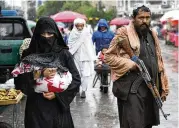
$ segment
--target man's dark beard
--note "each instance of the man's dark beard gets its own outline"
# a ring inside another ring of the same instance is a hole
[[[135,27],[137,32],[140,36],[146,37],[148,32],[149,32],[149,26],[146,24],[144,24],[139,27]],[[143,28],[141,27],[145,25],[145,26],[147,27]]]

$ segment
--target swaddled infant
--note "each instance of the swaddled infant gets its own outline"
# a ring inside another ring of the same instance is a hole
[[[67,89],[70,84],[71,84],[72,80],[72,76],[70,72],[69,71],[57,72],[58,68],[48,68],[53,70],[51,71],[55,71],[55,75],[52,77],[45,77],[42,75],[44,70],[47,68],[42,68],[35,66],[34,66],[30,64],[26,64],[22,62],[21,63],[17,65],[13,71],[10,73],[14,76],[12,77],[16,77],[21,74],[29,72],[34,72],[34,77],[36,81],[36,86],[34,88],[35,92],[39,93],[48,92],[62,92]]]

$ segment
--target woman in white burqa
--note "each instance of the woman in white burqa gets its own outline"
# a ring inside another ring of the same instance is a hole
[[[74,57],[74,59],[76,66],[77,67],[81,77],[81,86],[82,90],[81,94],[81,98],[86,98],[86,94],[85,93],[87,90],[87,88],[90,83],[91,77],[94,71],[94,67],[95,53],[94,47],[91,38],[92,40],[92,36],[88,29],[87,29],[85,20],[83,19],[78,18],[74,20],[74,26],[70,34],[68,41],[69,50]]]

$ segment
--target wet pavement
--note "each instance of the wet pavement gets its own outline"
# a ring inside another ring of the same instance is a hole
[[[111,91],[111,85],[107,94],[100,92],[99,87],[99,82],[93,89],[92,87],[92,83],[88,90],[86,94],[87,95],[86,99],[81,99],[79,95],[77,95],[73,102],[71,104],[71,109],[72,115],[74,122],[75,128],[120,128],[118,119],[117,102],[116,98],[113,95]],[[165,45],[163,40],[162,42],[161,40],[161,47],[167,74],[169,79],[170,92],[166,102],[164,104],[163,109],[166,113],[170,113],[171,114],[168,118],[168,120],[165,120],[163,116],[161,114],[161,125],[152,128],[177,128],[178,126],[178,49],[172,46]],[[10,123],[12,122],[12,111],[13,109],[11,105],[4,113],[0,115],[0,121],[4,121]],[[21,107],[19,116],[20,120],[18,128],[24,128],[23,122],[24,114],[25,100],[23,100],[20,106]]]

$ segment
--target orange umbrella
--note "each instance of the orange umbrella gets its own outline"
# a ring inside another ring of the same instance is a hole
[[[64,22],[72,22],[77,18],[81,18],[87,20],[87,17],[84,15],[76,12],[70,11],[62,11],[64,12],[60,12],[56,14],[51,16],[51,18],[55,20],[57,23],[57,21]]]

